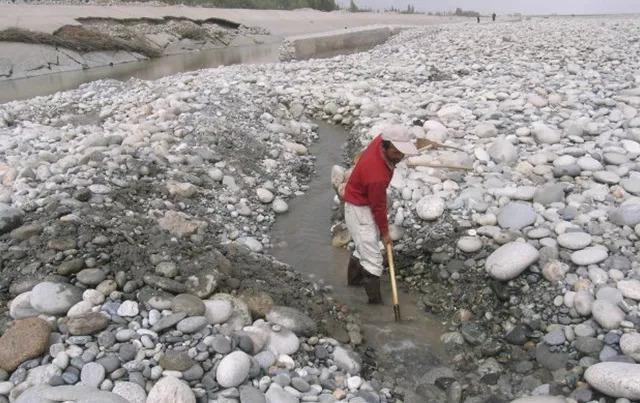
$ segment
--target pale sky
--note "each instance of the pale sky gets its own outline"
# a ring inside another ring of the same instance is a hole
[[[408,4],[413,4],[418,11],[436,11],[453,10],[457,7],[470,10],[478,11],[484,14],[495,12],[501,14],[520,12],[526,14],[550,14],[554,13],[565,14],[596,14],[619,13],[640,13],[640,0],[355,0],[359,6],[383,9],[392,5],[398,8],[405,9]],[[350,0],[337,0],[341,4],[348,4]]]

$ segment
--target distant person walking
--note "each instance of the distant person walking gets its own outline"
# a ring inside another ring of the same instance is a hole
[[[492,20],[494,23],[496,19],[496,15],[494,12],[492,15]]]
[[[480,23],[480,17],[478,14],[477,19],[477,23]]]

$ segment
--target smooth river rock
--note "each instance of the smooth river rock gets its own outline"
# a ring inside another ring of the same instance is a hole
[[[71,307],[82,300],[82,289],[69,284],[48,282],[44,282],[35,286],[31,292],[31,306],[39,312],[51,315],[65,315]]]
[[[190,387],[185,383],[174,377],[165,377],[155,384],[149,393],[147,398],[146,403],[196,403],[196,398]]]
[[[517,202],[510,202],[501,208],[497,217],[498,223],[500,227],[513,230],[519,230],[534,223],[536,219],[536,215],[535,211],[531,205],[527,203]]]
[[[598,299],[593,303],[592,312],[593,317],[599,325],[606,329],[615,329],[619,327],[620,323],[624,320],[625,316],[624,312],[619,307],[608,301]]]
[[[493,252],[487,259],[485,263],[485,267],[489,275],[494,278],[503,281],[511,280],[521,274],[525,269],[538,260],[539,256],[538,250],[529,244],[521,242],[512,242],[502,246]]]
[[[587,368],[584,377],[591,387],[609,396],[619,398],[626,398],[632,400],[640,399],[640,364],[635,364],[616,362],[602,362]]]
[[[249,356],[245,353],[241,351],[235,351],[223,358],[218,366],[216,373],[216,380],[221,386],[227,388],[236,387],[243,383],[248,377],[251,364]]]
[[[572,253],[570,258],[573,263],[580,266],[586,266],[599,263],[607,259],[608,255],[608,250],[604,247],[600,245],[589,247]]]

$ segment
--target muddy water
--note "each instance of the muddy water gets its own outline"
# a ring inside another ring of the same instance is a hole
[[[96,68],[49,74],[28,78],[8,80],[0,80],[0,104],[15,100],[29,99],[33,97],[52,94],[58,91],[73,89],[84,83],[100,79],[109,79],[125,80],[132,78],[151,80],[177,73],[225,65],[244,64],[269,63],[278,61],[280,41],[259,45],[239,46],[166,56],[160,58]]]
[[[251,64],[274,63],[279,61],[280,40],[274,37],[274,42],[257,45],[238,46],[165,56],[160,58],[89,69],[47,74],[33,77],[7,80],[0,80],[0,104],[16,100],[20,100],[52,94],[56,92],[74,89],[84,83],[102,79],[126,80],[132,78],[151,80],[178,73],[222,66],[238,64]],[[314,58],[327,58],[342,54],[353,53],[370,49],[374,46],[346,49],[314,54]]]
[[[445,331],[443,325],[435,318],[428,316],[416,307],[416,297],[400,289],[399,298],[403,320],[399,323],[394,322],[388,274],[383,275],[383,286],[384,306],[366,304],[366,296],[362,287],[346,287],[346,269],[349,257],[349,250],[331,247],[330,227],[334,194],[330,182],[330,172],[333,165],[342,162],[342,147],[347,137],[346,131],[339,127],[320,123],[318,141],[309,149],[316,158],[316,173],[306,194],[291,201],[288,213],[278,218],[272,232],[274,247],[271,253],[277,258],[317,281],[321,281],[334,288],[336,298],[360,315],[366,344],[376,349],[379,361],[386,373],[390,373],[398,380],[404,380],[407,387],[414,388],[421,383],[420,379],[428,370],[440,364],[446,358],[439,340],[441,335]]]

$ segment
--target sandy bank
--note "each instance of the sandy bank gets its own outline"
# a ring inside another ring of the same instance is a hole
[[[289,11],[203,8],[178,6],[157,7],[137,6],[68,6],[46,5],[0,5],[0,30],[12,27],[18,27],[31,30],[51,33],[66,25],[79,25],[78,18],[96,17],[121,19],[144,18],[183,17],[198,20],[217,18],[229,20],[248,26],[259,26],[269,30],[273,35],[286,36],[312,33],[377,24],[386,25],[430,25],[461,20],[454,17],[440,17],[424,15],[408,15],[377,13],[362,13],[354,14],[339,12],[330,13],[311,10],[299,10]]]

